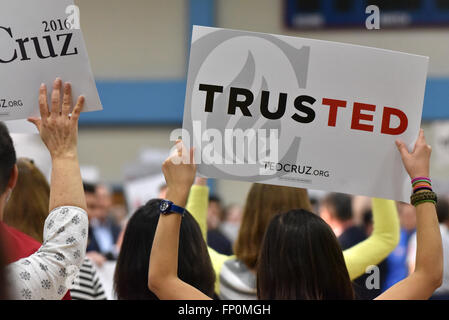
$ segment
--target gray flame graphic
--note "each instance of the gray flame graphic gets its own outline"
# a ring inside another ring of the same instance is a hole
[[[298,88],[306,88],[310,47],[304,46],[299,49],[269,34],[250,33],[231,30],[217,30],[206,35],[193,42],[191,48],[191,54],[195,59],[190,58],[189,69],[189,77],[186,90],[186,103],[192,104],[192,93],[199,73],[204,62],[217,46],[225,41],[242,36],[250,36],[263,39],[273,44],[282,51],[287,58],[296,77]],[[205,124],[208,129],[207,123],[213,118],[225,119],[219,123],[215,123],[214,128],[222,132],[230,128],[237,129],[258,128],[268,130],[277,129],[281,138],[282,133],[281,120],[267,120],[261,114],[259,109],[252,110],[252,117],[243,116],[238,118],[229,116],[224,109],[215,109],[213,114],[207,114]],[[246,62],[237,76],[224,88],[223,93],[215,99],[215,105],[226,105],[225,101],[231,87],[251,88],[255,82],[256,67],[255,60],[252,53],[249,49]],[[282,171],[272,175],[260,176],[260,164],[248,164],[245,156],[245,164],[235,164],[231,166],[244,166],[246,174],[244,180],[252,182],[262,181],[285,175]],[[285,153],[279,158],[281,163],[289,159],[298,159],[301,138],[295,137]],[[232,177],[232,173],[226,169],[228,165],[211,165],[201,168],[202,173],[208,176],[215,176],[221,172],[225,172]],[[185,129],[192,133],[193,114],[193,107],[191,112],[184,112],[184,119]],[[267,80],[263,76],[260,92],[252,104],[260,105],[262,90],[269,91]],[[224,150],[228,152],[234,152],[234,150]]]

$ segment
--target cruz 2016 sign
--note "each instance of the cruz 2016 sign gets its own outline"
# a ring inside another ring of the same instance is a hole
[[[38,100],[38,95],[40,84],[45,82],[50,92],[52,84],[56,77],[60,77],[64,81],[72,83],[74,99],[82,93],[86,98],[86,104],[83,111],[93,111],[102,109],[90,66],[81,30],[76,28],[72,16],[67,14],[68,8],[75,7],[72,0],[2,0],[0,14],[0,121],[20,119],[39,115]]]
[[[186,143],[195,147],[199,173],[209,177],[249,181],[343,192],[405,201],[409,201],[410,189],[409,182],[394,141],[399,138],[412,147],[419,133],[428,63],[427,57],[374,48],[324,41],[258,33],[195,26],[193,30],[185,104],[183,132]]]

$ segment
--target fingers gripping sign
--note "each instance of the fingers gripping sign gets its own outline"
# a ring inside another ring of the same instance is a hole
[[[194,181],[196,172],[196,166],[194,162],[194,147],[189,150],[185,147],[181,140],[176,141],[176,148],[172,153],[170,157],[165,160],[162,166],[162,170],[166,180],[168,189],[173,190],[186,191],[187,193]]]
[[[408,173],[412,179],[418,177],[428,177],[430,173],[430,162],[431,146],[427,144],[424,135],[424,131],[420,129],[419,135],[412,152],[409,152],[405,143],[399,140],[396,141],[396,144],[401,155],[402,160],[406,169]]]

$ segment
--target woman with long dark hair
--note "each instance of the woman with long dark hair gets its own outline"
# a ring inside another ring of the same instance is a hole
[[[353,294],[349,276],[340,247],[332,231],[322,219],[305,210],[294,210],[275,217],[271,222],[264,239],[257,269],[258,283],[258,297],[264,299],[353,299]],[[418,248],[415,272],[385,292],[377,299],[428,299],[441,284],[443,264],[441,237],[432,192],[414,189],[412,199],[417,211],[417,232]],[[161,299],[208,299],[206,295],[179,279],[177,274],[179,237],[179,229],[183,216],[165,211],[160,216],[151,253],[148,280],[148,287]],[[167,199],[176,206],[185,206],[188,193],[195,177],[196,168],[194,163],[192,149],[189,156],[182,143],[177,142],[177,152],[165,161],[162,168],[168,185]],[[405,167],[413,181],[419,178],[423,181],[428,181],[431,148],[427,145],[422,129],[413,151],[409,153],[404,143],[398,141],[397,145]]]
[[[299,209],[276,215],[272,220],[265,235],[259,260],[259,267],[257,275],[258,293],[258,298],[263,300],[274,299],[290,300],[294,299],[317,300],[354,299],[354,293],[339,243],[332,229],[317,215],[303,209]]]
[[[137,210],[130,219],[127,225],[116,267],[114,279],[114,287],[118,299],[127,300],[157,299],[156,295],[148,289],[147,282],[149,261],[149,257],[159,218],[161,200],[153,199]],[[202,237],[200,228],[190,213],[185,212],[180,229],[179,261],[178,272],[179,278],[201,291],[209,297],[213,297],[215,276],[205,242]]]

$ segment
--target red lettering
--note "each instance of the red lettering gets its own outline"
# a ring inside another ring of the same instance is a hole
[[[342,100],[337,100],[333,99],[323,98],[322,104],[324,105],[328,105],[330,108],[329,113],[328,126],[331,126],[335,128],[338,109],[338,107],[346,107],[346,101]]]
[[[375,105],[361,103],[355,102],[354,104],[353,111],[351,127],[351,129],[373,132],[374,126],[372,125],[365,124],[361,124],[360,121],[361,120],[373,121],[373,114],[365,114],[361,113],[362,110],[373,111],[375,111],[376,107]]]
[[[384,107],[383,114],[382,122],[381,133],[385,134],[396,135],[402,134],[407,128],[408,126],[408,119],[404,112],[396,108]],[[391,117],[393,115],[399,118],[400,122],[399,126],[395,128],[390,128]]]

